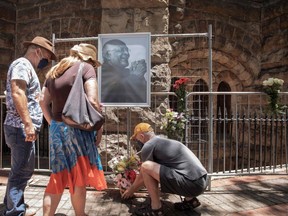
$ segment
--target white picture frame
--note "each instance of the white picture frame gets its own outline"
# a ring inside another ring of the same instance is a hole
[[[150,107],[151,83],[151,71],[150,73],[151,65],[151,33],[128,33],[106,34],[98,34],[98,59],[102,65],[98,69],[98,83],[99,87],[98,91],[100,103],[104,106],[112,106],[116,107],[120,106],[129,107]]]

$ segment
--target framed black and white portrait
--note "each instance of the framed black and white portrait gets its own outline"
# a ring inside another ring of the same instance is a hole
[[[150,74],[151,62],[151,33],[121,33],[119,34],[98,34],[98,58],[102,65],[98,69],[99,98],[101,103],[105,106],[125,106],[130,107],[134,106],[143,107],[150,107],[150,83],[151,78]]]

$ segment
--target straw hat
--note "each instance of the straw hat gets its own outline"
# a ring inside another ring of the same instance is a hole
[[[78,44],[80,45],[74,45],[70,50],[70,55],[75,55],[79,57],[80,58],[85,61],[89,61],[89,60],[93,62],[93,66],[96,67],[97,67],[101,66],[100,62],[97,59],[97,51],[96,47],[90,44],[82,43]]]
[[[40,47],[45,49],[51,54],[51,58],[52,60],[56,60],[57,59],[55,54],[53,50],[53,45],[50,41],[43,37],[37,36],[31,41],[26,41],[23,43],[24,47],[28,47],[30,45],[35,45],[40,46]]]

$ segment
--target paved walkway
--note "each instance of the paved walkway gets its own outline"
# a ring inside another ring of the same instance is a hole
[[[168,216],[207,215],[223,215],[236,216],[257,215],[262,216],[267,215],[284,216],[288,216],[288,175],[260,175],[256,176],[247,176],[216,179],[212,179],[212,190],[206,192],[197,198],[201,201],[201,206],[193,210],[183,212],[177,211],[173,209],[173,203],[180,200],[179,196],[168,194],[162,194],[162,198],[165,209]],[[135,198],[127,201],[121,200],[119,191],[111,186],[108,190],[100,192],[89,188],[87,193],[86,212],[89,216],[120,216],[133,215],[133,211],[135,207],[149,202],[146,192],[137,193]],[[42,201],[44,190],[49,178],[47,175],[34,174],[29,185],[25,191],[25,202],[29,205],[37,210],[37,216],[42,216]],[[69,198],[69,193],[67,189],[63,195],[60,203],[58,207],[56,216],[75,216]],[[6,187],[7,177],[2,175],[0,170],[0,202],[2,202]]]

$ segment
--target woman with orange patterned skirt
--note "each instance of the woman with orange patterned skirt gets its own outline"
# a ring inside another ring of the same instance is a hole
[[[74,81],[78,71],[81,62],[84,62],[82,73],[82,77],[85,91],[91,104],[99,111],[101,111],[98,99],[98,89],[95,70],[100,64],[96,58],[97,51],[95,46],[82,43],[73,47],[70,51],[70,56],[63,59],[47,73],[40,101],[41,108],[46,119],[49,124],[50,163],[52,171],[49,182],[46,188],[43,201],[43,216],[54,216],[64,190],[67,186],[69,189],[71,201],[76,216],[85,216],[86,190],[86,186],[91,186],[98,190],[105,190],[107,186],[99,154],[97,148],[101,140],[102,130],[90,132],[71,127],[62,122],[62,111]],[[77,97],[74,102],[77,103]]]

